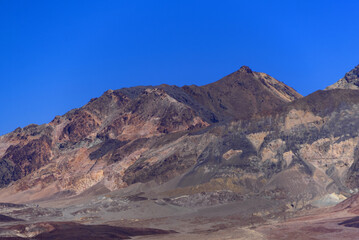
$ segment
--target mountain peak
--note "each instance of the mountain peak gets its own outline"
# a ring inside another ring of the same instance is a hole
[[[345,74],[344,78],[349,82],[358,81],[359,79],[359,65],[356,66],[356,67],[347,73]]]
[[[241,68],[237,71],[247,73],[252,73],[252,70],[247,66],[241,66]]]
[[[335,89],[359,89],[359,65],[357,65],[357,66],[345,74],[345,76],[335,83],[334,84],[327,87],[326,90]]]

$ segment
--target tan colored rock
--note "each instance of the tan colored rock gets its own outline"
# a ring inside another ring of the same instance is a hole
[[[230,149],[230,150],[225,153],[224,153],[222,157],[227,160],[234,156],[240,155],[243,151],[241,150],[236,150]]]
[[[270,133],[268,132],[260,132],[256,133],[248,134],[247,137],[255,147],[257,151],[258,151],[260,147],[263,142],[265,137]]]
[[[292,151],[288,151],[288,152],[283,153],[283,158],[286,162],[286,163],[288,167],[291,163],[293,159],[293,157],[294,155]]]
[[[304,112],[303,110],[299,110],[291,109],[285,119],[284,131],[285,130],[289,130],[296,126],[303,125],[310,123],[314,123],[315,124],[319,127],[322,125],[323,121],[324,120],[320,117],[315,115],[311,112]]]
[[[263,161],[270,159],[275,159],[275,158],[278,153],[279,149],[283,147],[285,143],[285,142],[280,139],[276,139],[276,140],[271,141],[266,147],[262,149],[261,155],[262,161]]]

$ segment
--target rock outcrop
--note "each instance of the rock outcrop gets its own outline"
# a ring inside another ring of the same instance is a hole
[[[353,69],[347,73],[346,73],[344,77],[342,78],[337,82],[327,87],[326,90],[335,89],[359,89],[359,65]]]

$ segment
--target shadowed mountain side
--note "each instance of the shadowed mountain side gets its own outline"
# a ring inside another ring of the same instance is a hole
[[[213,123],[220,121],[226,121],[238,119],[247,119],[260,112],[269,112],[289,102],[303,97],[292,88],[264,73],[254,72],[249,68],[244,66],[237,71],[232,73],[216,82],[201,86],[192,85],[183,87],[171,86],[165,84],[154,87],[149,86],[147,87],[142,86],[140,87],[128,88],[117,90],[132,98],[137,98],[145,89],[152,88],[157,88],[162,89],[173,98],[182,103],[187,105],[197,112],[200,116],[208,122]]]
[[[262,73],[254,72],[247,67],[243,66],[237,71],[229,75],[214,83],[199,87],[192,85],[183,87],[184,91],[207,109],[215,113],[219,121],[222,121],[228,119],[247,119],[260,112],[269,112],[289,102],[302,97],[296,91],[266,74]]]
[[[338,109],[351,108],[352,105],[359,103],[359,90],[341,89],[333,89],[325,91],[320,90],[313,93],[304,98],[300,99],[288,104],[285,108],[289,109],[294,108],[300,110],[306,111],[310,111],[317,115],[323,116],[323,117]]]

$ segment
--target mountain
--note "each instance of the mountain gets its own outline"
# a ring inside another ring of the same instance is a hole
[[[326,90],[335,89],[359,89],[359,65],[347,73],[346,72],[345,76],[335,83],[327,87]]]
[[[215,83],[199,87],[194,85],[181,87],[164,85],[153,87],[137,87],[105,92],[101,97],[92,100],[83,107],[71,111],[62,116],[57,116],[51,123],[39,126],[33,125],[18,129],[0,138],[0,186],[4,187],[15,181],[22,179],[14,184],[18,192],[40,187],[41,191],[46,190],[46,195],[60,191],[69,191],[73,194],[77,194],[99,182],[106,182],[106,187],[113,189],[121,188],[132,182],[128,177],[123,181],[125,171],[134,164],[140,162],[139,158],[150,152],[162,139],[168,141],[196,130],[205,128],[215,123],[248,118],[265,111],[269,112],[290,101],[302,97],[286,85],[263,73],[252,72],[247,66],[240,69]],[[177,174],[182,173],[195,163],[195,155],[191,155],[189,160],[180,170],[175,166],[171,177]],[[179,157],[184,161],[185,157],[167,153],[168,157],[173,161]],[[198,152],[197,145],[192,146]]]
[[[24,219],[26,223],[20,223],[8,230],[27,229],[23,236],[70,226],[80,229],[87,228],[71,222],[76,221],[83,224],[146,227],[152,232],[155,227],[198,235],[215,232],[242,226],[261,224],[270,219],[284,219],[296,217],[309,211],[335,204],[355,194],[358,190],[359,91],[351,89],[331,89],[315,92],[303,98],[291,88],[264,73],[255,72],[246,66],[214,83],[202,86],[142,86],[108,91],[79,109],[74,109],[44,125],[30,125],[0,137],[0,202],[12,202],[0,209],[0,213],[15,219]],[[246,230],[242,235],[259,239],[268,229],[258,231]],[[67,221],[71,223],[52,223],[48,225],[49,221]],[[29,221],[37,224],[27,226]]]

